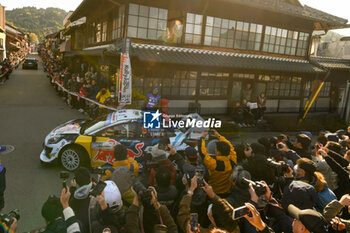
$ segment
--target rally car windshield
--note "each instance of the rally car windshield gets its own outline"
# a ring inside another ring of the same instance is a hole
[[[104,127],[106,123],[107,115],[105,115],[98,117],[98,118],[86,121],[84,124],[82,124],[80,132],[82,135],[85,134],[91,133],[92,132],[99,128]]]

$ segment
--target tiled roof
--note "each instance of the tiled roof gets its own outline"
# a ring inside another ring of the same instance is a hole
[[[321,65],[326,68],[332,70],[337,70],[350,71],[350,60],[344,59],[335,58],[327,57],[312,57],[311,59],[316,61]]]
[[[299,6],[282,1],[278,0],[229,0],[231,1],[240,4],[248,5],[252,7],[258,7],[276,12],[281,12],[285,14],[292,15],[313,20],[317,22],[321,21],[322,22],[326,22],[338,25],[347,24],[348,20],[332,15],[310,7],[305,5],[306,6]]]
[[[131,55],[138,57],[141,61],[188,65],[210,66],[231,68],[275,71],[294,72],[307,73],[322,72],[324,71],[312,65],[307,60],[292,59],[269,56],[250,54],[215,51],[207,50],[168,46],[152,45],[133,43],[131,45]]]

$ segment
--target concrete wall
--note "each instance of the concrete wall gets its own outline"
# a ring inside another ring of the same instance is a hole
[[[226,114],[227,112],[227,100],[200,100],[199,102],[201,105],[201,114]]]
[[[194,100],[170,100],[169,103],[169,113],[172,114],[180,114],[186,112],[188,112],[188,109],[189,103],[193,103],[196,101]]]
[[[280,100],[279,108],[279,112],[299,112],[300,102],[299,100]]]
[[[330,105],[330,98],[318,98],[316,104],[316,111],[329,111]]]
[[[277,112],[278,106],[278,100],[276,99],[268,99],[266,102],[266,112]]]

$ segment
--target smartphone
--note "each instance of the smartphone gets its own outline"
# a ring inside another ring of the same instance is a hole
[[[70,175],[69,172],[65,171],[61,171],[60,174],[60,179],[63,179],[63,183],[62,184],[63,188],[66,188],[67,187],[66,182]]]
[[[245,206],[241,206],[243,207],[235,208],[234,211],[233,220],[239,219],[243,217],[248,214],[249,214],[249,209]]]
[[[199,231],[198,226],[198,214],[196,213],[191,213],[190,216],[190,222],[191,228],[191,232],[197,232]]]
[[[91,193],[91,195],[95,197],[101,194],[106,186],[106,183],[102,181],[99,181],[95,187],[93,189]]]
[[[204,186],[203,175],[204,172],[203,169],[196,169],[195,172],[195,176],[197,176],[197,183],[198,187],[202,187]]]

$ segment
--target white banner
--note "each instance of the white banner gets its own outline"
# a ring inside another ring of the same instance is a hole
[[[130,58],[128,53],[121,53],[120,72],[119,92],[120,92],[118,96],[119,98],[119,102],[122,103],[127,104],[131,104],[132,100],[132,76]]]

